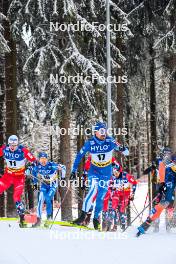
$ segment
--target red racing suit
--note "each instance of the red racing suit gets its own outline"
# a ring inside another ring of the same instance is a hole
[[[3,145],[0,149],[0,157],[4,157],[6,164],[5,170],[4,174],[0,180],[0,195],[12,185],[14,186],[14,192],[13,196],[14,202],[22,201],[21,200],[21,196],[23,192],[24,188],[25,178],[25,168],[26,160],[32,162],[36,161],[36,158],[25,148],[21,145],[19,145],[17,149],[13,153],[10,149],[8,145],[7,146]]]
[[[108,206],[110,198],[112,201],[112,209],[115,210],[119,207],[119,211],[120,213],[124,213],[127,206],[132,193],[133,195],[136,189],[137,182],[132,175],[131,175],[126,172],[121,172],[119,177],[112,176],[112,177],[108,191],[104,199],[104,202],[103,211],[107,211],[109,209]],[[131,188],[131,184],[132,186],[132,191]]]

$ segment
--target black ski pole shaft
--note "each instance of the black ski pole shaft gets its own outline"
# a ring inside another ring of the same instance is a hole
[[[55,221],[58,214],[65,199],[67,195],[70,190],[70,188],[68,188],[63,198],[59,207],[53,220],[51,224],[50,229],[51,229]]]
[[[137,214],[139,214],[139,212],[134,203],[134,201],[132,201],[133,206]]]
[[[134,203],[134,201],[132,201],[133,206],[137,215],[139,214],[139,212]],[[141,222],[142,220],[142,215],[140,218]]]
[[[147,206],[145,206],[141,212],[136,216],[130,224],[131,226],[133,222],[135,222],[138,217],[150,206],[150,201]],[[158,194],[152,201],[153,202],[158,198]],[[123,232],[125,232],[127,230],[129,226],[127,226],[124,230]]]

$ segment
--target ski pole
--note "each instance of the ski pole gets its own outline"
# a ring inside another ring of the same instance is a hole
[[[147,209],[150,205],[150,201],[147,206],[145,206],[141,212],[136,216],[130,224],[131,226],[134,221],[135,223],[135,220]],[[157,195],[152,201],[152,203],[158,198],[159,194],[157,194]],[[127,226],[124,230],[123,232],[125,232],[128,228],[130,226]]]
[[[139,212],[134,203],[134,201],[132,201],[133,206],[137,215],[139,214]],[[140,217],[140,221],[142,222],[142,217]]]
[[[145,208],[147,201],[149,193],[147,192],[146,198],[144,203],[144,207],[142,208]],[[141,219],[143,218],[143,214],[142,212]]]
[[[70,190],[70,188],[67,188],[67,190],[61,202],[59,207],[53,220],[51,224],[50,229],[51,229],[55,221],[58,214],[65,199],[67,195]]]
[[[69,187],[65,186],[67,190],[64,196],[58,209],[52,223],[50,227],[50,229],[51,229],[58,214],[65,199],[67,195],[70,190],[70,185]],[[82,198],[77,195],[77,197],[83,201]],[[71,181],[70,183],[72,183]]]

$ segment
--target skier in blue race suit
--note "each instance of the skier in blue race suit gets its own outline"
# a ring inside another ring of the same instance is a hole
[[[76,177],[76,173],[80,162],[84,155],[89,152],[91,156],[91,165],[88,173],[89,187],[89,191],[83,203],[82,212],[79,218],[73,222],[76,224],[81,225],[83,224],[91,207],[93,198],[96,196],[96,202],[93,221],[94,226],[95,230],[99,228],[99,217],[103,207],[103,203],[104,197],[108,189],[108,182],[112,174],[112,155],[114,150],[121,152],[125,155],[128,155],[129,153],[128,149],[118,143],[111,137],[107,135],[107,128],[105,123],[98,122],[94,128],[95,134],[92,138],[85,142],[84,146],[81,149],[77,155],[74,162],[70,178],[70,180],[74,180]]]
[[[37,210],[37,221],[33,226],[33,227],[37,227],[41,224],[42,212],[42,207],[44,202],[46,202],[46,205],[47,219],[50,220],[52,215],[52,200],[56,192],[58,185],[58,172],[61,171],[61,178],[63,179],[65,178],[66,168],[64,165],[58,164],[48,161],[48,157],[46,153],[42,152],[40,153],[39,154],[39,164],[33,168],[32,175],[33,175],[33,179],[34,187],[40,180],[41,184],[39,196]]]
[[[140,235],[145,233],[149,228],[151,226],[152,222],[159,218],[163,210],[168,208],[171,206],[172,208],[175,198],[176,178],[176,155],[175,153],[171,156],[171,160],[170,163],[166,164],[165,173],[165,177],[164,182],[161,183],[158,196],[160,194],[162,194],[160,201],[152,210],[147,218],[145,222],[144,222],[138,227],[138,231],[137,236],[141,236]]]

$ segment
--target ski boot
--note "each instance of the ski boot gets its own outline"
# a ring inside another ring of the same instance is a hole
[[[27,225],[25,222],[25,214],[24,213],[25,209],[23,203],[21,201],[17,201],[19,202],[16,202],[16,206],[17,214],[19,215],[20,219],[19,227],[22,228],[26,227]]]
[[[121,213],[120,216],[121,227],[122,231],[125,231],[126,227],[127,218],[125,214],[123,213]]]
[[[93,221],[94,229],[96,230],[100,230],[100,224],[99,219],[94,218]]]
[[[47,219],[44,224],[44,227],[48,228],[50,224],[50,223],[52,220],[52,215],[48,215],[47,218]]]
[[[88,212],[84,221],[84,225],[87,226],[89,225],[91,217],[92,211],[90,212]]]
[[[119,212],[115,211],[114,225],[111,231],[114,232],[118,231],[117,230],[118,225],[120,220],[119,216]]]
[[[108,222],[107,224],[108,216],[108,212],[107,211],[103,211],[102,216],[102,231],[106,232],[108,227]]]
[[[113,227],[111,230],[111,232],[116,232],[117,230],[117,225],[115,223]]]
[[[18,217],[20,217],[20,221],[19,226],[20,228],[24,228],[27,227],[27,223],[25,221],[25,217],[24,219],[25,215],[23,214],[22,214]]]
[[[107,223],[104,219],[102,222],[102,231],[107,232]]]
[[[74,223],[72,224],[80,225],[84,225],[84,222],[87,216],[87,213],[83,211],[82,210],[80,217],[79,217],[71,223]]]
[[[111,231],[112,227],[116,217],[116,211],[112,209],[109,210],[108,221],[108,226],[107,231]]]
[[[138,238],[141,234],[145,234],[145,233],[149,228],[151,225],[152,221],[150,217],[148,217],[145,222],[141,224],[142,225],[138,227],[138,233],[136,235]]]
[[[40,227],[41,223],[41,218],[37,217],[37,222],[31,226],[34,228],[39,227]]]

